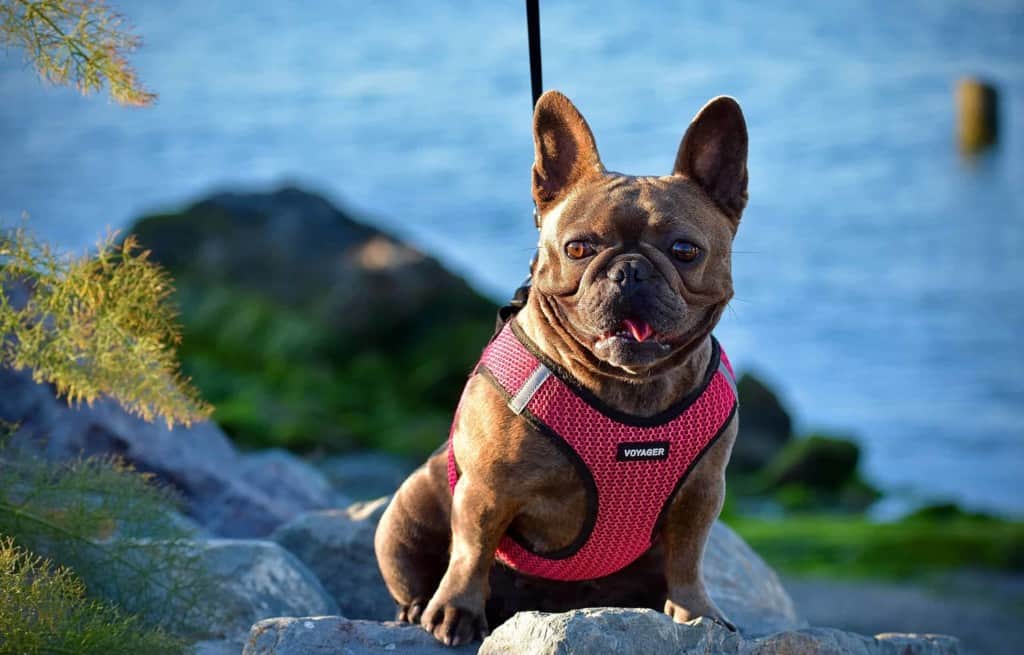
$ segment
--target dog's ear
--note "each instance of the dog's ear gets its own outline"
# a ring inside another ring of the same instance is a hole
[[[734,221],[738,221],[747,202],[748,175],[747,170],[748,136],[745,121],[740,107],[736,100],[727,96],[720,96],[708,102],[698,113],[691,123],[684,136],[678,151],[673,172],[687,177],[699,184],[714,202]]]
[[[532,170],[533,195],[538,208],[542,212],[554,203],[562,199],[574,185],[587,178],[600,175],[603,170],[592,133],[584,118],[568,98],[558,91],[548,91],[541,96],[536,106],[533,121],[535,148],[535,159]]]

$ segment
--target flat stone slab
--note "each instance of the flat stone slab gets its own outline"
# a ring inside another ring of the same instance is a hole
[[[338,616],[268,619],[254,625],[242,655],[365,655],[383,653],[408,653],[412,655],[475,653],[482,655],[646,655],[665,653],[676,655],[841,655],[959,655],[959,642],[955,638],[940,635],[883,634],[869,637],[830,628],[807,628],[776,633],[756,638],[744,637],[711,620],[699,619],[687,624],[677,624],[664,614],[648,609],[590,608],[563,613],[521,612],[497,629],[480,644],[471,644],[455,649],[445,648],[419,627],[389,622],[350,620]]]

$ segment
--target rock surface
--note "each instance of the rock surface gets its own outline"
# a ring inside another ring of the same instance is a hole
[[[668,653],[683,655],[712,653],[726,655],[779,655],[788,654],[813,655],[953,655],[958,652],[958,641],[951,637],[931,635],[882,635],[872,638],[827,628],[810,628],[777,633],[759,638],[750,638],[730,631],[714,621],[700,619],[684,625],[675,624],[665,614],[647,609],[592,608],[559,614],[522,612],[498,628],[484,641],[479,650],[480,655],[588,655],[602,653],[615,653],[621,655],[646,655],[652,653]]]
[[[69,407],[65,401],[57,398],[52,386],[33,382],[30,373],[0,368],[0,420],[21,424],[11,445],[31,450],[55,461],[97,454],[117,454],[142,471],[154,473],[158,479],[179,491],[184,498],[186,513],[203,527],[216,535],[235,537],[265,536],[280,524],[309,509],[327,507],[332,498],[321,474],[291,455],[241,457],[222,430],[211,421],[170,429],[162,422],[149,423],[128,414],[111,400],[98,400],[93,406]]]
[[[450,302],[454,298],[489,306],[461,278],[449,272],[435,259],[369,225],[361,223],[320,196],[292,187],[268,193],[218,193],[203,199],[180,212],[142,217],[130,229],[152,253],[152,257],[177,275],[223,281],[291,307],[309,311],[338,331],[350,333],[387,329],[421,313],[425,305]]]
[[[240,472],[242,479],[271,496],[301,507],[343,507],[352,503],[350,498],[338,492],[328,479],[319,469],[288,451],[274,448],[243,454],[241,458]]]
[[[519,655],[557,655],[609,653],[620,655],[659,653],[735,653],[742,638],[709,620],[699,619],[690,626],[679,626],[663,613],[648,609],[592,608],[566,613],[552,614],[537,612],[521,612],[497,629],[484,641],[479,650],[480,655],[493,655],[515,653]]]
[[[377,564],[373,547],[374,530],[390,498],[386,497],[373,501],[358,503],[344,510],[326,510],[307,513],[280,527],[271,535],[272,539],[290,551],[316,574],[330,595],[336,600],[344,616],[355,619],[390,620],[395,619],[396,607],[386,589]]]
[[[209,611],[192,615],[187,631],[195,637],[212,641],[206,648],[213,649],[216,640],[225,640],[234,644],[238,653],[253,623],[269,617],[285,615],[316,615],[337,614],[338,608],[312,573],[293,556],[273,541],[214,539],[194,543],[210,581]]]
[[[736,533],[721,522],[716,522],[712,529],[708,544],[704,554],[703,571],[708,592],[733,623],[746,634],[764,634],[775,631],[792,629],[802,625],[791,600],[775,572]]]
[[[263,621],[254,625],[243,651],[243,655],[364,655],[393,653],[403,655],[439,655],[476,653],[479,644],[471,644],[454,649],[445,647],[418,626],[402,625],[392,622],[380,623],[371,621],[351,620],[340,617],[307,617],[303,618],[279,618]]]
[[[640,655],[662,654],[683,655],[841,655],[955,655],[959,653],[957,639],[945,636],[884,634],[872,638],[832,629],[810,628],[778,633],[759,638],[741,636],[710,620],[700,619],[688,624],[676,624],[662,613],[647,609],[592,608],[559,614],[523,612],[496,629],[482,644],[472,644],[456,649],[445,649],[419,627],[389,623],[350,620],[339,617],[279,618],[260,622],[253,627],[242,655],[364,655],[395,652],[427,655],[446,653],[478,653],[482,655]]]

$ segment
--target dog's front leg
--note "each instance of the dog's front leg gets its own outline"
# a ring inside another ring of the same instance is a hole
[[[736,630],[706,592],[701,569],[703,554],[711,529],[721,510],[725,494],[724,461],[716,461],[723,457],[727,459],[731,443],[719,443],[714,446],[673,499],[662,533],[665,546],[665,559],[664,563],[668,594],[664,611],[677,622],[685,622],[703,616],[716,620],[732,630]]]
[[[456,646],[486,636],[488,629],[484,611],[488,593],[488,577],[498,543],[515,514],[506,497],[497,495],[494,487],[464,471],[455,488],[452,501],[452,546],[448,568],[438,588],[421,617],[421,625],[445,645]]]

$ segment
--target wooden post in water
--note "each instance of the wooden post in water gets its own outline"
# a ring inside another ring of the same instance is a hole
[[[998,95],[995,86],[981,79],[966,77],[957,82],[956,101],[958,110],[957,125],[957,136],[960,149],[964,154],[975,154],[983,151],[996,143],[998,138]]]

